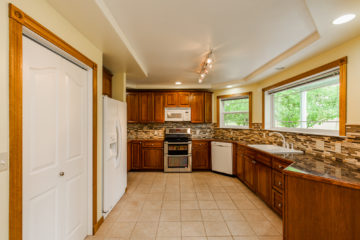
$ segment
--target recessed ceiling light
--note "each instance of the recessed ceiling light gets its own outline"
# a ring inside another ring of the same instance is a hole
[[[183,83],[181,82],[175,82],[176,85],[181,85]]]
[[[227,85],[226,88],[232,88],[232,85]]]
[[[276,67],[275,69],[279,71],[284,69],[286,68],[282,66],[280,67]]]
[[[354,14],[347,14],[343,15],[339,17],[332,21],[334,22],[331,22],[335,25],[343,24],[348,22],[354,19],[357,16]]]

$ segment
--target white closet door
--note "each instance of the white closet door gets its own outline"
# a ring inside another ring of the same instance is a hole
[[[23,36],[23,236],[24,240],[75,240],[84,239],[87,232],[87,133],[88,128],[87,109],[87,72],[35,42]]]

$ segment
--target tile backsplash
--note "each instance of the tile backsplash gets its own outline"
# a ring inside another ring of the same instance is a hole
[[[133,124],[128,124],[128,139],[160,139],[164,138],[164,129],[174,127],[190,127],[192,135],[194,139],[213,139],[237,141],[241,141],[250,144],[274,144],[281,145],[281,138],[275,135],[269,136],[270,131],[261,129],[261,123],[254,123],[252,129],[229,129],[219,128],[214,124],[200,124],[168,122],[168,123]],[[360,167],[360,125],[348,125],[346,129],[348,133],[346,137],[325,136],[286,132],[282,132],[288,143],[292,143],[295,149],[298,149],[310,154],[326,159],[326,161],[343,162],[355,167]],[[318,147],[323,145],[323,147]]]

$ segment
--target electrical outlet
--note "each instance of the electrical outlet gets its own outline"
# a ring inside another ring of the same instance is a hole
[[[319,150],[324,150],[324,141],[318,140],[316,140],[316,148]]]
[[[4,153],[0,153],[0,172],[5,171],[8,169],[8,153],[6,152]]]
[[[335,143],[335,152],[337,153],[341,153],[342,147],[341,143]]]
[[[199,135],[200,133],[200,129],[196,129],[196,135]]]

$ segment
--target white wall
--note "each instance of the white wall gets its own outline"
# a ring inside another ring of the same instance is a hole
[[[93,61],[98,65],[98,143],[98,217],[101,217],[102,198],[101,197],[102,185],[101,181],[102,177],[101,163],[102,155],[101,147],[102,137],[102,106],[101,102],[102,90],[102,52],[98,49],[65,19],[58,13],[44,0],[12,0],[10,2],[19,8],[78,50]],[[1,0],[0,5],[0,153],[4,152],[8,152],[9,140],[8,114],[9,110],[8,100],[9,72],[8,74],[9,64],[9,41],[8,0]],[[4,240],[8,239],[8,222],[9,176],[8,171],[0,173],[0,240]]]

